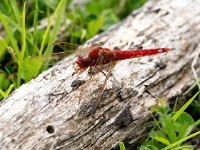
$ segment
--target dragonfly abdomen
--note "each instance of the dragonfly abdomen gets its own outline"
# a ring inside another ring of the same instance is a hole
[[[158,54],[166,52],[170,50],[169,48],[156,48],[152,49],[149,49],[135,50],[119,51],[115,51],[114,54],[115,58],[114,56],[115,61],[128,59],[133,58],[141,57],[145,56],[149,56]]]

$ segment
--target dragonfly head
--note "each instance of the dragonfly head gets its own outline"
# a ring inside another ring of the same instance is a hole
[[[89,67],[90,64],[88,59],[83,57],[81,54],[80,57],[79,55],[77,60],[76,61],[77,66],[78,65],[80,69],[87,69],[85,68]]]

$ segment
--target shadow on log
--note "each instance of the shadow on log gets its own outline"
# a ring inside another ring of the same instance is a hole
[[[148,133],[149,128],[154,124],[150,115],[150,106],[157,104],[157,99],[154,97],[168,99],[183,93],[183,89],[187,88],[194,82],[194,78],[191,67],[192,60],[199,55],[200,51],[199,40],[200,42],[200,1],[196,0],[189,0],[185,1],[179,0],[174,1],[170,0],[161,0],[159,1],[150,1],[142,8],[134,12],[128,17],[120,23],[116,25],[106,32],[96,36],[87,43],[91,44],[98,43],[103,43],[103,46],[113,49],[117,47],[124,49],[143,47],[143,48],[164,47],[176,48],[170,52],[150,57],[145,57],[127,60],[118,62],[112,71],[104,87],[105,76],[101,72],[93,75],[91,80],[87,70],[79,75],[72,76],[74,69],[75,55],[71,55],[47,71],[44,72],[35,79],[28,83],[23,85],[17,90],[12,93],[8,98],[1,103],[0,112],[0,149],[66,149],[70,150],[89,149],[117,149],[117,143],[124,140],[128,147],[133,147],[139,143]],[[197,60],[196,71],[198,72],[200,68]],[[79,102],[80,96],[82,100]]]

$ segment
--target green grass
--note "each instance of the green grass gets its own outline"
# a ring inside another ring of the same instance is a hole
[[[140,147],[137,148],[140,150],[167,150],[171,149],[176,150],[192,150],[194,149],[194,145],[188,144],[192,142],[190,140],[196,136],[200,135],[200,129],[199,131],[200,121],[199,115],[200,113],[199,109],[200,107],[200,91],[198,88],[197,84],[199,83],[200,79],[199,77],[194,84],[182,95],[188,95],[186,94],[193,93],[198,89],[198,92],[193,95],[180,109],[176,111],[177,101],[178,103],[178,97],[176,100],[174,106],[175,107],[171,110],[167,101],[162,99],[157,99],[160,104],[159,106],[152,106],[152,111],[154,111],[158,114],[159,118],[158,120],[155,119],[153,115],[152,116],[155,122],[155,125],[150,132],[147,138]],[[121,141],[119,144],[120,150],[126,150],[125,145]]]
[[[111,25],[115,24],[130,13],[134,9],[143,5],[147,0],[137,0],[139,1],[126,0],[124,4],[120,4],[120,0],[102,0],[100,1],[90,0],[82,6],[78,7],[76,5],[72,5],[73,0],[64,0],[56,1],[52,0],[40,1],[38,0],[25,2],[24,0],[13,1],[11,0],[2,0],[0,3],[0,22],[3,26],[4,31],[2,35],[0,35],[0,100],[6,97],[14,90],[38,75],[42,70],[47,69],[48,66],[42,66],[43,62],[38,59],[33,60],[30,56],[39,56],[48,54],[48,56],[52,53],[53,49],[52,43],[59,40],[68,42],[81,44],[98,33],[102,32],[108,29]],[[41,22],[46,18],[47,25],[44,26]],[[65,31],[59,32],[62,27],[65,27]],[[32,61],[36,61],[37,65],[32,65]]]
[[[44,45],[48,45],[56,40],[56,36],[58,32],[61,22],[64,13],[66,0],[61,0],[55,10],[55,11],[50,18],[52,21],[55,17],[55,15],[60,15],[55,20],[56,23],[54,24],[52,33],[48,32],[51,25],[51,20],[48,24],[47,30],[43,31],[45,36],[41,37],[41,47],[38,43],[36,46],[38,34],[37,28],[34,32],[30,32],[26,25],[26,3],[24,3],[21,13],[17,5],[14,1],[10,1],[10,9],[12,12],[9,16],[4,13],[0,10],[0,19],[3,26],[6,32],[6,37],[1,37],[1,40],[4,45],[3,47],[0,47],[5,53],[2,55],[0,63],[5,66],[1,70],[1,77],[0,93],[2,99],[9,95],[13,88],[18,88],[24,82],[28,82],[31,78],[35,76],[39,73],[41,66],[33,66],[30,64],[28,64],[28,60],[31,58],[30,55],[39,55],[43,54]],[[35,20],[37,20],[38,13],[34,13]],[[49,34],[49,37],[47,41],[47,34]],[[37,6],[38,0],[35,1]],[[54,34],[54,36],[50,36],[50,34]]]
[[[192,133],[192,130],[200,124],[199,118],[196,122],[195,122],[192,116],[186,112],[185,111],[192,102],[196,99],[198,99],[198,96],[200,92],[199,90],[195,95],[191,98],[177,111],[170,111],[169,105],[166,102],[164,105],[160,106],[154,107],[154,109],[157,113],[159,116],[159,121],[154,118],[156,126],[150,132],[148,137],[138,149],[141,150],[167,150],[171,149],[182,150],[188,150],[193,149],[193,146],[186,142],[188,140],[198,135],[200,135],[200,131],[199,131]],[[120,150],[125,150],[125,145],[124,147],[123,143],[119,143],[120,147]]]

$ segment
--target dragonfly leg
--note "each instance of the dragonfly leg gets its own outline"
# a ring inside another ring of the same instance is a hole
[[[81,69],[75,68],[75,70],[72,74],[73,77],[76,73],[77,75],[78,76],[85,71],[85,69]]]
[[[106,73],[101,70],[102,69],[97,66],[94,67],[105,76],[107,77]]]
[[[112,70],[111,68],[108,73],[109,74],[106,74],[103,72],[104,76],[105,74],[106,79],[105,78],[104,82],[102,86],[102,90],[100,92],[99,96],[93,105],[92,108],[89,113],[90,115],[94,114],[98,107],[99,107],[101,100],[103,96],[103,94],[105,90],[106,85]]]
[[[93,79],[92,78],[92,74],[89,79],[87,80],[89,81],[86,81],[82,88],[80,90],[79,97],[78,104],[80,104],[82,97],[81,96],[83,91],[87,84],[91,82]]]

